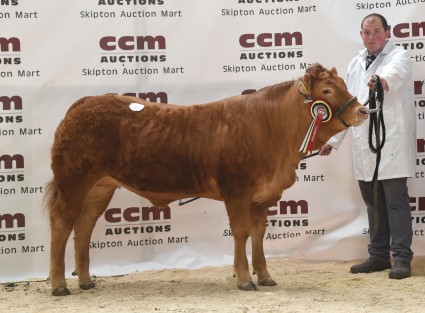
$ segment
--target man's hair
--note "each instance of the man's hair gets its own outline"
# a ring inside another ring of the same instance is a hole
[[[365,20],[371,17],[375,17],[379,18],[382,24],[385,31],[388,29],[388,24],[386,19],[381,15],[376,13],[373,13],[368,15],[362,20],[361,25],[361,29],[363,28],[363,24]]]

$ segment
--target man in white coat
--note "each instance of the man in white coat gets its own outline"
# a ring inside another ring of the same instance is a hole
[[[388,39],[390,35],[390,30],[384,17],[378,14],[370,14],[363,19],[360,32],[365,48],[349,63],[345,80],[350,93],[357,96],[361,103],[366,103],[369,97],[369,90],[374,86],[374,75],[379,76],[384,92],[383,114],[386,131],[386,138],[382,149],[378,172],[378,215],[377,232],[375,227],[373,174],[375,170],[376,160],[376,154],[370,150],[368,140],[370,123],[366,122],[355,128],[351,128],[353,136],[353,169],[355,178],[359,181],[359,185],[362,196],[367,208],[370,233],[370,244],[368,245],[369,259],[362,263],[351,267],[351,273],[368,273],[390,269],[389,278],[396,279],[402,279],[410,276],[411,272],[410,264],[413,254],[411,247],[413,231],[407,184],[407,177],[413,177],[415,172],[416,144],[416,117],[413,94],[412,61],[407,52],[402,48],[391,43]],[[338,148],[347,132],[342,132],[329,140],[327,144],[320,149],[319,154],[328,155],[333,148]],[[391,268],[391,254],[394,260],[394,264]]]

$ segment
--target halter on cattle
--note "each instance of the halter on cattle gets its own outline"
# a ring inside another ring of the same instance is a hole
[[[343,124],[343,125],[347,127],[351,127],[352,126],[345,122],[341,115],[348,107],[351,104],[357,100],[357,97],[355,96],[353,97],[347,101],[344,105],[337,109],[335,113],[335,117],[340,120]]]

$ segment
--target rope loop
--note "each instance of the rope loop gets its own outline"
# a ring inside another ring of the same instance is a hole
[[[375,80],[373,88],[369,92],[369,98],[365,105],[369,103],[370,117],[368,140],[369,147],[372,152],[376,154],[376,163],[373,178],[374,200],[374,232],[373,237],[377,236],[379,227],[378,198],[379,183],[378,180],[378,171],[381,158],[381,151],[384,146],[386,134],[383,113],[384,90],[379,76],[375,75],[373,80]],[[373,139],[375,139],[375,144],[373,143]],[[380,135],[382,130],[382,136]]]
[[[383,112],[384,90],[379,76],[375,75],[375,82],[373,88],[369,92],[369,98],[366,104],[369,103],[369,108],[372,113],[370,113],[370,118],[369,131],[368,142],[370,150],[377,155],[377,159],[376,164],[374,175],[374,179],[377,178],[378,169],[381,157],[381,151],[384,146],[385,142],[386,134]]]

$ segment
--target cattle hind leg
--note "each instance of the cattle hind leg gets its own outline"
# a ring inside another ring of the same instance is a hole
[[[77,274],[79,279],[79,285],[81,289],[86,290],[96,287],[91,278],[89,267],[90,260],[89,255],[89,249],[92,232],[98,219],[106,209],[114,193],[116,186],[114,185],[100,185],[98,186],[94,186],[90,191],[85,201],[84,208],[79,217],[76,221],[74,227],[74,233],[75,237],[74,241],[75,261],[75,274]]]
[[[252,252],[252,259],[253,271],[257,276],[257,281],[258,285],[263,286],[273,286],[278,285],[271,277],[267,269],[266,262],[263,245],[265,232],[266,232],[267,215],[267,207],[257,207],[253,206],[251,209],[251,230]]]
[[[237,278],[237,285],[239,289],[247,291],[257,290],[257,289],[250,276],[248,262],[246,254],[246,243],[250,233],[250,227],[251,223],[250,218],[249,199],[234,199],[229,201],[225,201],[227,211],[229,218],[230,226],[234,239],[234,271]]]
[[[73,228],[73,225],[75,221],[75,215],[70,211],[67,208],[59,194],[56,183],[53,179],[46,186],[45,196],[44,200],[49,212],[50,219],[51,237],[50,266],[49,275],[52,287],[52,294],[55,296],[65,296],[71,294],[66,285],[65,274],[65,255],[66,245]]]

